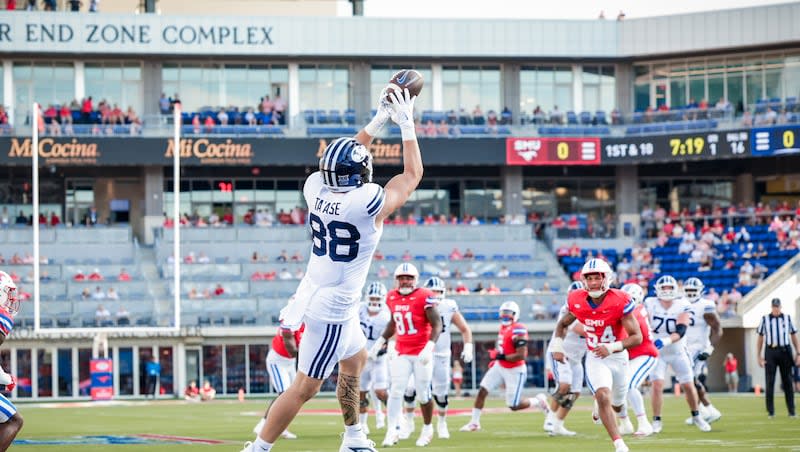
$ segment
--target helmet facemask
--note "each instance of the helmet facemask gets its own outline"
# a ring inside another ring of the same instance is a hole
[[[384,302],[381,297],[369,297],[368,301],[367,308],[370,313],[375,314],[379,313],[383,308]]]
[[[402,295],[408,295],[416,289],[417,281],[416,276],[410,275],[397,275],[396,280],[397,288],[398,292]]]

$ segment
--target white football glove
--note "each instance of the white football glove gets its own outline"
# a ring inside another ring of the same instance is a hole
[[[13,378],[10,374],[6,373],[4,369],[0,366],[0,385],[8,385],[12,383],[14,379]]]
[[[379,354],[383,347],[386,343],[386,339],[381,335],[375,342],[368,352],[368,358],[374,360],[378,358]]]
[[[419,355],[419,360],[422,365],[426,365],[432,361],[435,344],[433,341],[428,341],[423,349]]]
[[[377,135],[390,117],[392,111],[392,107],[390,102],[385,99],[387,98],[388,84],[381,92],[377,104],[376,114],[368,124],[364,127],[364,131],[368,134],[373,137]]]
[[[398,93],[397,91],[393,91],[389,96],[392,100],[391,107],[391,119],[400,127],[402,131],[409,130],[414,131],[414,121],[413,112],[416,96],[412,97],[407,89],[404,89],[402,93]]]
[[[462,360],[466,365],[472,362],[474,358],[474,347],[472,343],[466,342],[468,343],[464,343],[463,349],[461,355]]]

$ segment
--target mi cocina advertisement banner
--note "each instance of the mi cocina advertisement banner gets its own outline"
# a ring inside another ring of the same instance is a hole
[[[252,138],[194,136],[181,139],[178,149],[183,166],[264,166],[271,165],[294,166],[315,166],[331,138]],[[174,140],[166,138],[112,137],[81,136],[77,137],[40,137],[38,149],[41,165],[76,166],[127,166],[150,165],[171,166],[175,149]],[[420,139],[424,164],[429,165],[505,165],[504,153],[505,140],[500,138],[466,138],[462,139]],[[30,166],[33,149],[31,137],[0,137],[0,166]],[[376,166],[387,165],[402,165],[402,142],[398,139],[376,139],[369,147]]]

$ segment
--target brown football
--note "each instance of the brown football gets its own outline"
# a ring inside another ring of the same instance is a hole
[[[424,84],[424,80],[422,74],[415,70],[411,69],[405,69],[397,72],[393,75],[389,82],[389,87],[387,90],[387,94],[399,89],[401,91],[407,88],[411,96],[417,96],[419,95]],[[387,96],[387,101],[391,102],[390,96]]]

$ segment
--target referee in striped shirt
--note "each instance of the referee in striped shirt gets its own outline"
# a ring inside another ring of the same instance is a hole
[[[774,417],[774,390],[776,369],[779,368],[788,412],[790,417],[796,417],[792,376],[793,364],[800,364],[800,348],[796,334],[797,330],[793,323],[790,315],[781,312],[781,299],[773,298],[771,304],[771,313],[762,317],[757,330],[758,336],[758,347],[759,365],[766,369],[766,406],[770,418]],[[763,356],[760,350],[766,345]],[[794,345],[795,352],[793,355],[791,345]]]

